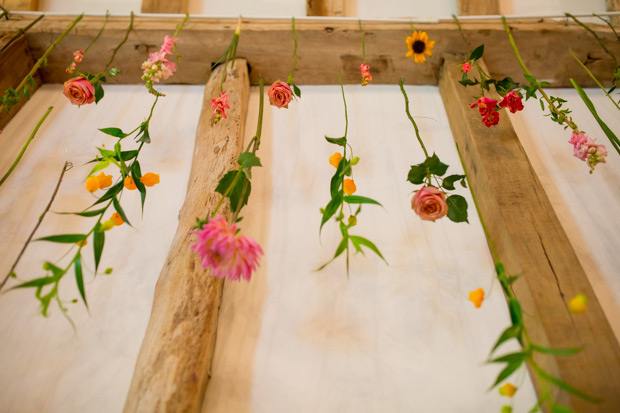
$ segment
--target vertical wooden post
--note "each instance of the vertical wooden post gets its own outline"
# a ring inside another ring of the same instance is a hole
[[[3,94],[8,88],[16,88],[27,75],[35,64],[34,60],[25,37],[21,35],[4,50],[0,56],[0,94]],[[0,130],[2,130],[17,113],[26,102],[26,98],[22,96],[20,102],[13,106],[8,113],[4,111],[0,112]],[[11,35],[5,35],[0,38],[0,50],[14,37]],[[33,77],[35,81],[35,88],[29,93],[33,94],[35,89],[41,85],[41,80],[37,72]]]
[[[345,0],[306,0],[306,8],[308,16],[320,16],[341,17],[345,17]]]
[[[485,15],[496,15],[500,14],[499,0],[457,0],[457,14],[461,16],[476,15],[474,16]]]
[[[211,99],[219,95],[222,65],[214,71],[206,84],[202,110],[197,130],[194,154],[186,199],[180,212],[178,229],[156,287],[151,317],[137,361],[133,377],[125,405],[124,412],[200,412],[210,374],[210,369],[215,343],[223,280],[213,277],[208,269],[203,269],[190,246],[196,237],[190,233],[196,222],[196,217],[204,218],[214,209],[220,198],[214,191],[219,179],[229,170],[237,166],[236,160],[242,149],[249,94],[249,78],[246,60],[238,59],[228,73],[223,88],[230,95],[230,107],[227,118],[213,125],[212,118]],[[221,212],[229,214],[227,209]]]
[[[189,0],[142,0],[141,13],[159,13],[182,14],[187,13],[189,9]]]
[[[620,11],[620,0],[606,0],[606,7],[607,11],[612,12],[616,12]],[[611,20],[610,21],[613,26],[619,26],[620,24],[620,16],[611,16]]]
[[[524,306],[524,312],[534,328],[527,330],[534,341],[547,342],[554,348],[584,347],[582,351],[569,357],[556,357],[557,367],[560,378],[583,392],[604,399],[601,404],[593,404],[571,395],[569,402],[576,411],[599,412],[620,411],[620,348],[583,269],[506,115],[502,113],[500,123],[492,128],[485,127],[478,112],[469,106],[474,100],[475,88],[466,89],[457,82],[461,77],[458,59],[447,56],[441,71],[439,86],[455,141],[460,151],[471,185],[471,189],[479,201],[481,213],[496,244],[501,259],[511,275],[523,274],[513,285],[515,293]],[[568,301],[580,292],[589,297],[588,310],[582,314],[571,314],[568,308]],[[533,376],[534,381],[540,393],[540,380]],[[554,358],[544,355],[547,360]],[[563,400],[568,401],[565,394]]]
[[[4,8],[10,11],[38,11],[39,7],[39,0],[4,0],[3,5]]]

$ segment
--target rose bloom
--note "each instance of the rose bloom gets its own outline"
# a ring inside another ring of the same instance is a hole
[[[277,80],[271,86],[268,90],[268,93],[270,104],[279,108],[287,108],[292,99],[292,91],[290,87],[287,83]]]
[[[515,113],[524,109],[521,98],[514,90],[504,96],[503,100],[499,104],[500,107],[508,107],[511,113]]]
[[[471,64],[468,62],[467,62],[462,65],[462,71],[467,74],[471,68]]]
[[[434,221],[445,216],[449,212],[444,193],[432,186],[428,186],[422,188],[414,194],[411,202],[412,208],[419,217],[424,220]]]
[[[78,77],[67,80],[64,84],[63,94],[68,98],[71,104],[80,106],[81,105],[93,103],[95,99],[95,92],[94,87],[85,77]]]

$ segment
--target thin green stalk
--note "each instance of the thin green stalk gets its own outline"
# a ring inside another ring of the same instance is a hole
[[[362,45],[363,59],[363,63],[366,64],[365,42],[364,31],[362,27],[362,23],[361,20],[358,20],[360,32],[361,34]]]
[[[339,77],[344,106],[345,118],[345,130],[344,137],[346,141],[346,139],[348,131],[348,116],[347,105],[344,91],[341,73],[341,71],[339,71]],[[346,158],[346,146],[344,149],[344,154]]]
[[[40,21],[44,16],[43,14],[29,24],[24,28],[23,29],[19,29],[13,37],[0,49],[0,53],[1,53],[5,50],[17,39],[23,34],[27,32],[30,28]],[[5,15],[8,21],[8,14],[9,12],[5,10],[0,18]]]
[[[107,10],[104,23],[97,35],[93,39],[88,46],[84,49],[83,54],[86,54],[88,50],[92,47],[93,44],[95,44],[102,34],[109,20],[109,13]]]
[[[615,67],[619,66],[618,65],[618,61],[615,55],[609,51],[609,50],[605,45],[597,34],[590,28],[585,24],[580,21],[573,15],[569,13],[566,13],[566,16],[571,18],[578,24],[593,35],[599,44],[608,55],[613,59],[615,63]]]
[[[123,39],[117,46],[113,51],[112,55],[105,67],[103,71],[97,75],[94,79],[92,79],[91,83],[95,83],[103,76],[108,72],[110,66],[113,62],[118,51],[126,42],[130,33],[133,28],[134,17],[133,10],[130,14],[130,23],[128,28]]]
[[[615,35],[618,41],[620,41],[620,37],[616,31],[614,27],[610,22],[609,20],[605,19],[597,14],[593,13],[593,17],[594,16],[598,18],[608,25]]]
[[[607,91],[598,80],[595,76],[582,62],[574,53],[569,47],[569,52],[580,65],[583,68],[599,87],[606,95],[612,102],[616,107],[619,111],[620,110],[620,106],[618,104]]]
[[[542,87],[537,83],[536,85],[538,90],[541,94],[548,104],[549,110],[554,112],[560,120],[560,124],[564,122],[576,133],[580,132],[576,124],[571,120],[559,111],[551,101],[551,100]],[[517,47],[515,43],[510,29],[504,16],[502,16],[502,21],[506,32],[508,36],[509,40],[517,59],[524,72],[528,75],[534,77],[525,64],[520,55]]]
[[[293,65],[289,76],[287,82],[289,85],[293,83],[293,77],[297,62],[297,49],[298,45],[296,36],[295,21],[294,17],[292,17],[292,34],[294,42]]]
[[[456,24],[460,34],[464,41],[469,45],[470,43],[467,39],[465,35],[461,26],[460,22],[455,14],[452,14],[452,16]]]
[[[46,112],[36,125],[30,136],[26,142],[23,146],[20,152],[15,160],[9,169],[0,181],[0,186],[6,181],[13,171],[21,159],[29,145],[34,138],[39,129],[50,113],[53,109],[53,107],[49,107]]]
[[[8,10],[1,5],[0,6],[0,10],[4,11],[1,13],[0,18],[5,17],[6,20],[9,20],[8,16],[9,12]]]
[[[231,66],[233,70],[236,57],[236,53],[240,34],[242,18],[243,17],[239,16],[238,23],[237,27],[232,40],[226,52],[226,56],[224,66],[220,83],[220,93],[223,93],[223,84],[226,78],[227,74],[227,67],[229,62],[232,61]]]
[[[410,20],[409,22],[410,27],[413,33],[414,32],[416,31],[416,30],[412,22]]]
[[[405,109],[407,115],[414,127],[415,133],[419,143],[424,153],[426,158],[429,158],[429,155],[423,142],[420,136],[418,128],[416,123],[409,111],[409,102],[408,97],[404,88],[404,80],[402,77],[399,81],[400,88],[405,100]]]

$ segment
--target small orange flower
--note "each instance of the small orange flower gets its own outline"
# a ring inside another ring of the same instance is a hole
[[[113,213],[110,219],[111,220],[113,221],[116,226],[119,226],[123,224],[124,222],[124,221],[120,214],[116,212],[114,213]]]
[[[337,168],[342,158],[342,156],[340,153],[336,152],[331,156],[329,158],[329,163],[336,168]]]
[[[99,189],[99,184],[97,178],[93,176],[89,176],[86,181],[85,187],[88,191],[92,193]]]
[[[585,312],[587,308],[588,298],[586,295],[582,294],[578,294],[569,301],[569,309],[571,313],[581,313]]]
[[[133,179],[132,176],[129,175],[125,178],[124,183],[124,187],[129,190],[133,190],[137,189],[137,188]]]
[[[346,194],[348,195],[352,195],[356,190],[356,186],[353,180],[351,179],[344,179],[343,185],[343,189]]]
[[[469,300],[474,304],[475,308],[480,308],[484,299],[485,291],[481,288],[477,288],[479,289],[470,292],[469,295]]]
[[[151,187],[159,183],[160,182],[159,175],[154,173],[149,172],[147,173],[139,179],[146,186]]]
[[[503,386],[499,388],[499,391],[500,395],[508,397],[513,397],[517,390],[517,387],[508,382],[503,385]]]
[[[112,176],[110,175],[106,175],[102,172],[96,177],[100,189],[104,189],[110,187],[112,184]]]
[[[87,239],[84,239],[81,241],[76,242],[76,245],[83,247],[87,245]]]

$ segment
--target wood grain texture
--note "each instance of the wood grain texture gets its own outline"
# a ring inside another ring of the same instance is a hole
[[[26,38],[22,35],[9,46],[0,56],[0,72],[3,76],[0,76],[0,94],[3,94],[5,90],[17,87],[30,71],[34,64],[34,60],[30,52]],[[12,107],[9,113],[4,111],[0,112],[0,130],[2,130],[6,125],[25,104],[27,100],[22,97],[21,101]],[[10,33],[0,38],[0,49],[13,37]],[[41,82],[40,77],[37,72],[34,77],[35,81],[35,90],[40,86]]]
[[[460,75],[457,58],[447,58],[439,82],[455,140],[460,149],[473,190],[480,202],[481,212],[498,247],[499,256],[511,274],[523,274],[523,278],[514,284],[515,295],[524,303],[524,312],[537,311],[544,332],[536,326],[530,333],[534,341],[546,337],[553,348],[584,347],[584,351],[570,357],[556,359],[561,378],[582,391],[605,399],[603,403],[595,405],[572,396],[569,401],[577,411],[600,412],[618,411],[620,407],[620,348],[582,267],[540,183],[529,162],[509,120],[504,114],[498,126],[488,129],[481,122],[478,112],[469,108],[476,91],[463,88],[458,82]],[[590,299],[587,312],[582,314],[570,314],[567,301],[578,293],[585,293]]]
[[[212,125],[211,99],[219,94],[221,65],[210,77],[205,88],[203,107],[196,135],[194,155],[186,199],[180,213],[178,229],[156,287],[151,317],[138,359],[124,409],[125,412],[146,411],[181,411],[188,412],[200,410],[208,380],[214,346],[223,281],[210,275],[208,270],[201,268],[200,262],[190,247],[196,237],[189,232],[195,225],[195,217],[205,217],[216,205],[220,197],[214,190],[218,181],[225,172],[234,167],[242,146],[249,92],[247,65],[243,59],[238,59],[234,68],[229,70],[224,86],[230,97],[230,109],[226,120]]]
[[[500,7],[499,0],[457,0],[457,12],[459,16],[471,16],[492,15],[496,15],[500,14]]]
[[[583,60],[590,56],[588,66],[602,83],[610,81],[613,73],[613,63],[591,36],[584,36],[582,28],[570,23],[552,21],[530,22],[510,21],[514,36],[526,64],[539,79],[548,81],[554,86],[568,86],[571,77],[584,87],[592,84],[591,79],[568,53],[568,46]],[[436,85],[443,56],[447,54],[460,53],[470,48],[462,39],[452,20],[415,25],[420,30],[425,30],[436,43],[432,56],[426,64],[416,64],[406,57],[405,36],[412,34],[408,23],[364,22],[367,58],[370,65],[374,84],[395,84],[404,75],[408,84]],[[359,84],[359,65],[362,59],[358,23],[354,21],[300,20],[296,24],[299,47],[295,81],[299,84],[338,84],[338,70],[342,69],[344,83]],[[246,59],[251,67],[251,82],[255,85],[261,73],[267,83],[286,77],[292,64],[293,44],[289,20],[243,19],[240,41],[237,55]],[[236,19],[196,18],[190,19],[179,36],[178,51],[185,59],[168,83],[195,84],[202,82],[202,75],[226,50],[236,26]],[[118,53],[115,64],[122,70],[119,76],[108,80],[112,83],[141,83],[141,65],[148,57],[148,53],[159,49],[165,35],[172,33],[182,17],[137,17],[128,42]],[[462,21],[463,31],[472,45],[484,43],[490,74],[497,78],[509,76],[518,81],[522,80],[520,67],[512,52],[502,25],[496,21]],[[74,31],[50,55],[47,66],[41,70],[45,83],[62,83],[67,77],[65,70],[74,50],[84,47],[100,29],[104,18],[87,16],[83,18]],[[128,17],[112,17],[102,36],[81,64],[82,70],[96,72],[105,64],[113,49],[123,37],[128,23]],[[72,18],[67,16],[47,16],[26,34],[35,58],[41,55],[54,37],[63,30]],[[615,54],[620,55],[620,45],[607,25],[590,24]],[[34,16],[18,16],[13,20],[0,25],[0,34],[14,31],[28,24]]]
[[[606,7],[607,11],[613,12],[616,11],[620,11],[620,0],[606,0]],[[609,21],[613,24],[612,25],[616,26],[620,25],[620,16],[611,16]]]
[[[142,0],[141,13],[160,13],[183,14],[188,12],[188,11],[189,0]]]
[[[345,16],[345,0],[306,0],[306,11],[308,16],[322,16],[341,17]]]
[[[3,0],[3,7],[10,11],[39,11],[39,0]]]

